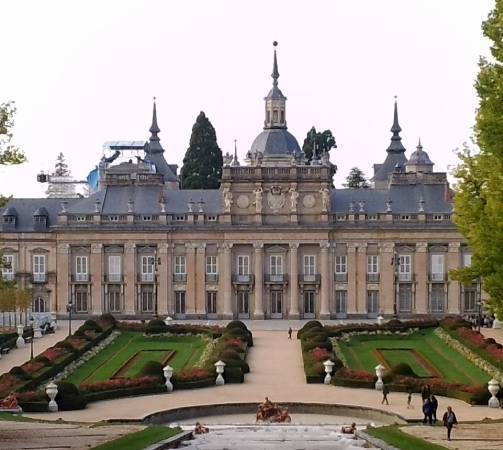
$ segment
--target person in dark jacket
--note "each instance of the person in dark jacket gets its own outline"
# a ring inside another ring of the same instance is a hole
[[[422,408],[424,416],[423,421],[424,424],[429,423],[431,426],[432,422],[432,404],[430,399],[426,398],[423,402],[423,406]]]
[[[434,395],[430,396],[431,408],[432,419],[435,424],[437,421],[437,417],[438,401]]]
[[[431,394],[430,387],[428,384],[424,384],[421,390],[421,396],[423,401],[423,403],[425,399],[429,398]]]
[[[456,416],[451,407],[452,406],[448,406],[446,411],[443,416],[443,422],[444,426],[447,428],[447,440],[451,441],[451,432],[453,427],[457,425],[457,420]]]
[[[383,396],[381,404],[387,403],[385,404],[389,405],[388,399],[387,397],[389,393],[389,389],[387,385],[385,384],[383,384],[382,390],[382,394]]]

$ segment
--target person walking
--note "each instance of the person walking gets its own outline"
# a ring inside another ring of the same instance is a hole
[[[411,405],[412,397],[412,390],[410,390],[408,391],[407,404],[407,409],[413,409],[415,408]]]
[[[457,420],[456,416],[451,407],[452,406],[448,406],[446,411],[443,416],[443,422],[444,426],[447,428],[447,440],[451,441],[451,432],[453,427],[457,425]]]
[[[423,424],[429,423],[431,426],[432,422],[432,407],[431,402],[429,398],[425,398],[423,402],[423,406],[422,409],[424,416],[423,420]]]
[[[291,341],[292,337],[292,333],[293,331],[291,327],[289,327],[288,332],[288,339],[290,339]]]
[[[433,394],[430,398],[431,406],[431,413],[433,422],[436,423],[437,421],[437,417],[438,401],[434,395]]]
[[[421,396],[424,403],[424,400],[430,397],[431,391],[430,393],[430,388],[428,384],[424,384],[421,390]]]
[[[387,397],[389,393],[389,389],[387,385],[385,384],[383,384],[382,390],[382,394],[383,396],[381,404],[387,403],[385,404],[388,405],[389,405],[388,399]]]

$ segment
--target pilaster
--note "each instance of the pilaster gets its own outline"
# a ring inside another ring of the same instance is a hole
[[[320,319],[330,319],[329,300],[329,294],[331,287],[331,280],[329,268],[329,264],[328,255],[330,244],[326,241],[322,241],[320,244],[321,274],[320,311],[319,315]]]
[[[160,243],[158,247],[158,259],[159,263],[157,264],[158,280],[157,310],[159,315],[168,315],[168,247],[168,243]]]
[[[90,265],[91,271],[91,305],[90,312],[94,315],[100,315],[103,310],[103,245],[100,243],[92,243],[91,246]]]
[[[429,285],[428,276],[429,272],[428,255],[428,243],[424,242],[418,242],[416,245],[416,251],[414,257],[414,268],[416,284],[415,297],[415,313],[422,314],[428,313],[429,307]]]
[[[290,295],[290,307],[288,315],[288,319],[297,319],[300,317],[299,310],[299,300],[298,296],[299,292],[298,283],[298,251],[299,243],[290,243],[290,277],[289,281]]]
[[[196,244],[188,243],[190,244],[185,244],[186,252],[187,275],[186,296],[186,316],[190,317],[195,315],[196,311],[196,294],[197,296],[196,287]]]
[[[359,314],[367,314],[367,243],[358,243],[356,247],[356,265],[355,263],[356,271],[356,312]]]
[[[136,289],[136,250],[136,244],[132,242],[126,242],[124,245],[124,260],[125,288],[125,313],[128,315],[134,315],[136,311],[137,298]]]
[[[206,315],[206,303],[205,299],[206,295],[206,260],[205,262],[206,254],[206,243],[201,243],[197,245],[196,256],[196,290],[195,307],[195,311],[197,315]]]
[[[394,264],[392,264],[394,256],[394,243],[390,242],[385,242],[379,245],[380,261],[380,314],[392,315],[394,313],[395,287],[394,272],[395,268]]]
[[[231,278],[232,262],[231,256],[233,243],[228,243],[224,242],[221,246],[222,266],[220,270],[219,285],[219,293],[221,292],[223,296],[223,303],[222,318],[226,319],[230,319],[233,317],[232,304],[232,276]]]
[[[254,274],[255,276],[254,303],[253,319],[264,319],[263,292],[264,287],[263,278],[263,273],[264,269],[263,264],[263,258],[264,254],[263,243],[259,242],[254,244],[255,256]]]
[[[57,270],[57,278],[58,282],[57,285],[55,302],[53,307],[57,314],[66,314],[66,305],[71,299],[71,294],[69,282],[70,256],[70,245],[65,243],[57,244],[57,252],[56,256],[57,260],[56,266]]]
[[[451,314],[459,314],[461,309],[460,287],[460,283],[455,280],[449,279],[447,290],[447,311]],[[447,274],[451,270],[459,268],[461,260],[460,250],[461,250],[461,242],[450,242],[448,245],[446,268]]]

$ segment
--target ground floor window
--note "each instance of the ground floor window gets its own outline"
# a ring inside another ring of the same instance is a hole
[[[346,313],[347,311],[347,291],[343,290],[337,290],[335,293],[335,309],[336,314]]]
[[[47,308],[45,299],[42,297],[36,297],[33,302],[33,309],[32,307],[33,312],[41,313],[49,311],[48,310],[48,308]]]
[[[149,286],[142,286],[140,295],[141,311],[143,313],[150,313],[154,312],[154,296],[153,287]]]
[[[206,292],[206,309],[208,314],[216,314],[217,312],[217,292],[213,291],[210,291]]]
[[[87,285],[75,285],[75,310],[77,313],[86,312],[88,311],[88,289]]]
[[[443,284],[434,284],[432,285],[430,302],[431,312],[443,312],[445,308],[445,297],[446,297]]]
[[[377,314],[379,309],[379,291],[374,290],[371,290],[367,291],[367,311],[368,313]]]
[[[237,295],[238,309],[238,314],[245,315],[249,314],[249,292],[247,291],[238,291]]]
[[[186,292],[184,291],[175,291],[175,314],[185,314],[186,308]]]
[[[400,284],[399,289],[399,293],[398,306],[399,312],[412,312],[412,289],[410,284]]]
[[[282,310],[283,292],[281,291],[271,291],[271,314],[282,314]]]
[[[476,310],[476,295],[477,293],[475,288],[468,288],[470,289],[465,289],[463,296],[463,310],[466,312],[475,312]]]
[[[121,294],[120,285],[110,285],[108,288],[108,294],[107,292],[108,300],[108,310],[111,312],[120,312],[121,310]]]
[[[304,314],[310,314],[314,315],[315,313],[315,292],[313,291],[305,291],[303,296],[304,298]]]

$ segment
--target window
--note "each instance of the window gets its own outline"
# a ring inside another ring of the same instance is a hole
[[[411,276],[411,255],[399,255],[398,259],[399,265],[399,281],[411,281],[412,277]]]
[[[47,312],[45,299],[41,297],[36,297],[33,302],[33,309],[32,307],[33,312],[41,313],[46,312]]]
[[[120,312],[121,310],[121,298],[120,285],[110,285],[108,289],[108,310],[111,312]]]
[[[374,290],[371,290],[367,291],[367,313],[372,314],[377,314],[379,309],[379,291]]]
[[[237,297],[238,303],[238,314],[241,315],[248,315],[249,313],[249,292],[247,291],[238,291]]]
[[[309,280],[310,278],[313,282],[316,274],[316,266],[315,255],[304,255],[303,262],[303,267],[304,279]]]
[[[2,278],[5,280],[13,280],[14,278],[15,273],[14,268],[14,255],[10,254],[11,255],[5,254],[2,258],[3,261],[1,270],[2,272]]]
[[[77,285],[75,289],[75,310],[77,313],[81,313],[89,311],[88,310],[88,294],[87,285]]]
[[[185,303],[186,295],[185,291],[175,291],[175,314],[185,314],[186,307]]]
[[[206,259],[206,274],[211,274],[213,275],[218,273],[217,268],[217,256],[207,256]]]
[[[445,307],[445,293],[443,284],[433,284],[431,291],[431,297],[430,302],[431,312],[443,312]]]
[[[185,215],[176,215],[175,217],[175,221],[180,221],[178,222],[185,221]]]
[[[247,255],[238,255],[238,276],[243,276],[247,277],[249,274],[249,256]]]
[[[432,254],[430,258],[431,266],[431,281],[444,281],[444,255],[440,254]]]
[[[268,109],[266,112],[266,117],[267,117],[266,121],[269,122],[270,122],[270,112]]]
[[[346,255],[336,255],[335,258],[335,277],[336,281],[347,281],[347,259]]]
[[[86,216],[76,216],[76,221],[82,222],[86,221]]]
[[[206,306],[207,314],[216,314],[217,312],[217,292],[215,291],[207,291],[206,294]]]
[[[433,220],[436,221],[442,221],[443,219],[443,215],[436,214],[434,215],[433,216]]]
[[[375,282],[379,281],[378,255],[368,255],[367,258],[367,280],[370,282]]]
[[[335,310],[336,314],[345,314],[347,311],[347,291],[343,290],[337,290],[335,293]]]
[[[33,281],[36,282],[42,282],[46,280],[46,256],[44,255],[33,255]]]
[[[271,255],[270,258],[270,277],[271,281],[281,281],[283,277],[283,259],[282,255]]]
[[[121,280],[121,256],[119,255],[109,255],[108,260],[108,281],[113,282],[120,282]]]
[[[117,215],[113,215],[108,217],[109,221],[114,222],[119,222],[119,216]]]
[[[477,295],[476,289],[471,288],[469,289],[465,289],[463,296],[463,308],[465,312],[472,312],[476,311],[476,305],[477,307],[476,300],[476,293]]]
[[[471,267],[472,263],[472,254],[466,253],[464,254],[463,255],[463,267]]]
[[[285,115],[284,110],[282,110],[280,111],[281,115],[281,122],[282,124],[285,120]]]
[[[276,123],[278,122],[278,110],[274,109],[276,110],[273,110],[273,122]]]
[[[143,286],[141,292],[140,291],[141,308],[141,312],[144,313],[150,313],[154,312],[154,294],[152,286]]]
[[[405,285],[400,285],[399,290],[399,298],[398,302],[399,302],[398,306],[399,312],[412,312],[412,289],[410,283]]]
[[[310,315],[314,316],[315,312],[315,292],[313,291],[304,291],[304,315]]]
[[[150,221],[148,222],[152,221],[152,216],[150,215],[143,215],[142,217],[142,221]]]
[[[141,259],[141,281],[146,282],[150,282],[154,281],[154,267],[155,263],[154,256],[142,256]]]
[[[181,275],[185,275],[186,273],[186,257],[183,255],[179,255],[175,256],[175,274]]]
[[[217,220],[217,216],[215,215],[208,215],[207,217],[207,221],[210,222],[216,222]]]
[[[88,281],[88,257],[86,256],[76,256],[75,260],[76,264],[76,269],[75,273],[76,277],[76,281]]]
[[[274,290],[272,291],[271,292],[271,314],[274,315],[282,315],[283,291]]]

